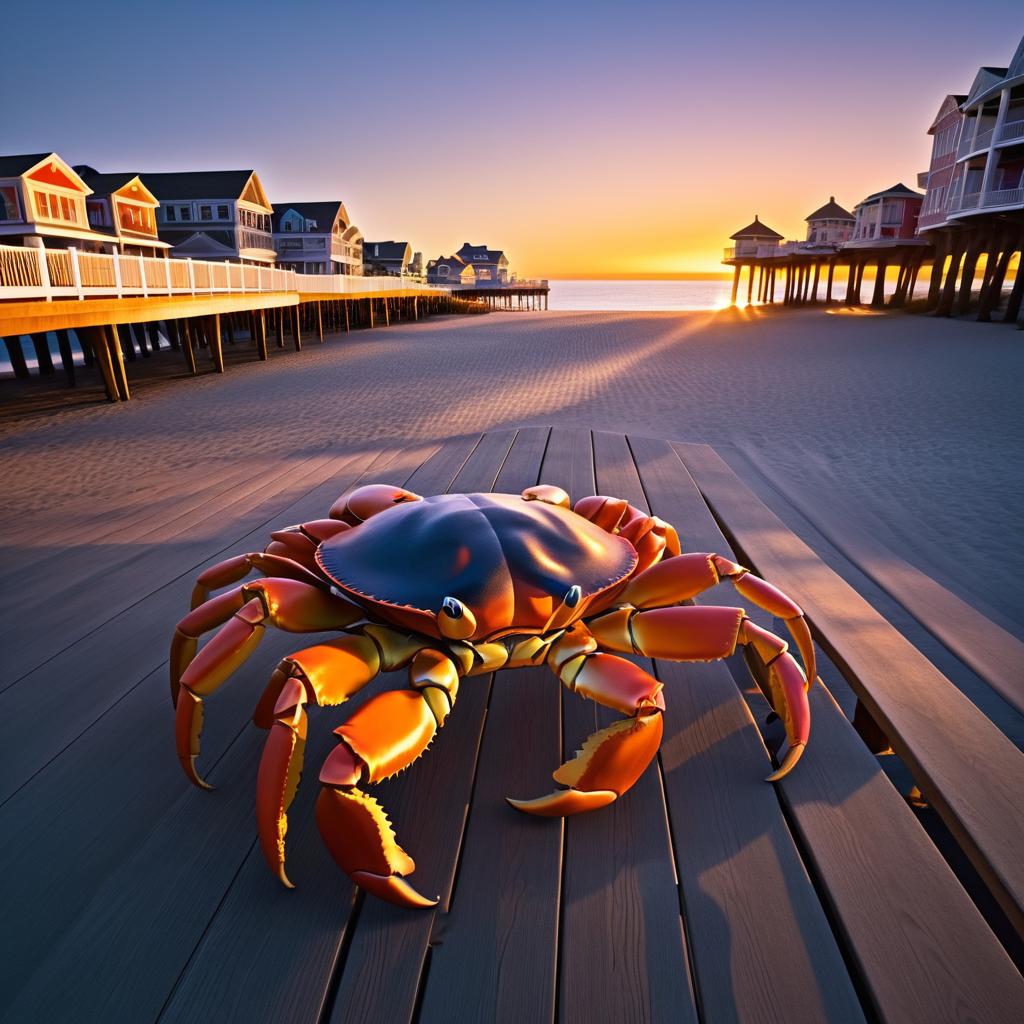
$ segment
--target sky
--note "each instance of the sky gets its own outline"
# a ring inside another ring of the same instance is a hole
[[[406,239],[427,259],[452,253],[465,241],[503,248],[522,277],[666,276],[720,270],[721,249],[755,214],[789,239],[804,236],[804,216],[833,196],[850,210],[865,195],[901,181],[913,187],[931,152],[927,129],[946,93],[967,91],[979,65],[1006,65],[1024,29],[1021,0],[989,0],[979,8],[960,0],[859,0],[858,4],[564,0],[483,5],[406,2],[176,0],[172,3],[50,0],[43,18],[32,5],[19,4],[4,13],[6,47],[0,70],[0,153],[52,152],[103,171],[255,168],[273,202],[341,199],[367,240]]]

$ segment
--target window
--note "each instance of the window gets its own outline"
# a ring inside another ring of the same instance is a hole
[[[284,232],[292,232],[292,222],[289,220],[285,220],[282,225]]]
[[[0,221],[16,221],[21,220],[18,193],[16,186],[0,186]]]
[[[200,211],[200,217],[201,221],[211,221],[213,218],[212,206],[208,205],[201,205],[199,209]]]
[[[167,207],[163,212],[164,217],[165,221],[172,222],[176,221],[176,211],[174,207]]]
[[[217,209],[218,211],[218,219],[223,220],[229,220],[230,218],[229,209],[227,205],[219,205]]]
[[[187,205],[179,207],[179,221],[188,221],[192,219],[190,206]]]
[[[37,215],[46,218],[50,217],[47,195],[44,193],[36,191],[34,194]]]

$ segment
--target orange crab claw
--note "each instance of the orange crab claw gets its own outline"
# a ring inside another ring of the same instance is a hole
[[[422,500],[421,496],[397,486],[384,484],[363,485],[341,495],[329,510],[329,518],[342,520],[347,523],[355,525],[392,506],[406,502]]]

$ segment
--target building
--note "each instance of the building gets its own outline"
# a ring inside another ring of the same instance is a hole
[[[736,246],[725,250],[725,258],[730,259],[768,255],[777,248],[783,240],[783,236],[761,222],[756,214],[753,222],[730,236],[731,240],[736,241]]]
[[[917,235],[917,223],[924,196],[912,190],[901,182],[887,189],[873,194],[860,202],[854,209],[855,221],[852,235],[845,247],[873,247],[902,244],[913,241]]]
[[[925,188],[925,196],[919,217],[918,228],[919,234],[946,224],[952,193],[951,187],[964,118],[961,105],[967,101],[967,96],[952,94],[945,97],[928,131],[933,140],[929,169],[918,176],[918,186]]]
[[[853,233],[855,216],[837,204],[834,196],[830,196],[829,201],[805,218],[808,225],[806,245],[816,247],[838,247],[849,241]]]
[[[954,217],[970,217],[980,212],[989,214],[1024,210],[1024,40],[1022,38],[1008,68],[982,67],[978,72],[967,97],[960,107],[963,116],[947,213]]]
[[[509,260],[502,250],[491,250],[485,245],[472,245],[465,241],[455,255],[463,262],[473,267],[477,286],[490,287],[507,284],[509,279]]]
[[[171,244],[171,256],[272,265],[276,259],[271,228],[273,211],[258,177],[253,170],[144,173],[147,187],[160,203],[157,215],[158,237]]]
[[[363,240],[358,228],[352,224],[342,201],[273,204],[273,241],[279,266],[311,274],[338,274],[361,275],[363,271]]]
[[[139,175],[133,172],[118,172],[101,174],[89,166],[77,165],[74,169],[93,191],[85,202],[89,224],[93,230],[111,236],[119,253],[152,256],[163,255],[171,246],[158,237],[156,211],[160,204],[142,181]]]
[[[94,191],[74,169],[55,153],[32,154],[0,157],[0,243],[36,247],[63,248],[72,247],[95,252],[111,251],[117,240],[109,233],[95,230],[90,226],[87,201]]]
[[[363,263],[364,273],[370,275],[385,275],[404,276],[409,274],[413,257],[412,246],[407,242],[390,240],[377,242],[363,242]]]
[[[464,287],[474,287],[476,279],[474,268],[457,256],[443,257],[428,261],[427,268],[427,284],[433,284]]]

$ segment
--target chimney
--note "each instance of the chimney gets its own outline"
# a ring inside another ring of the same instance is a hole
[[[835,198],[834,195],[832,196],[830,196],[830,203],[834,203],[835,202]]]

